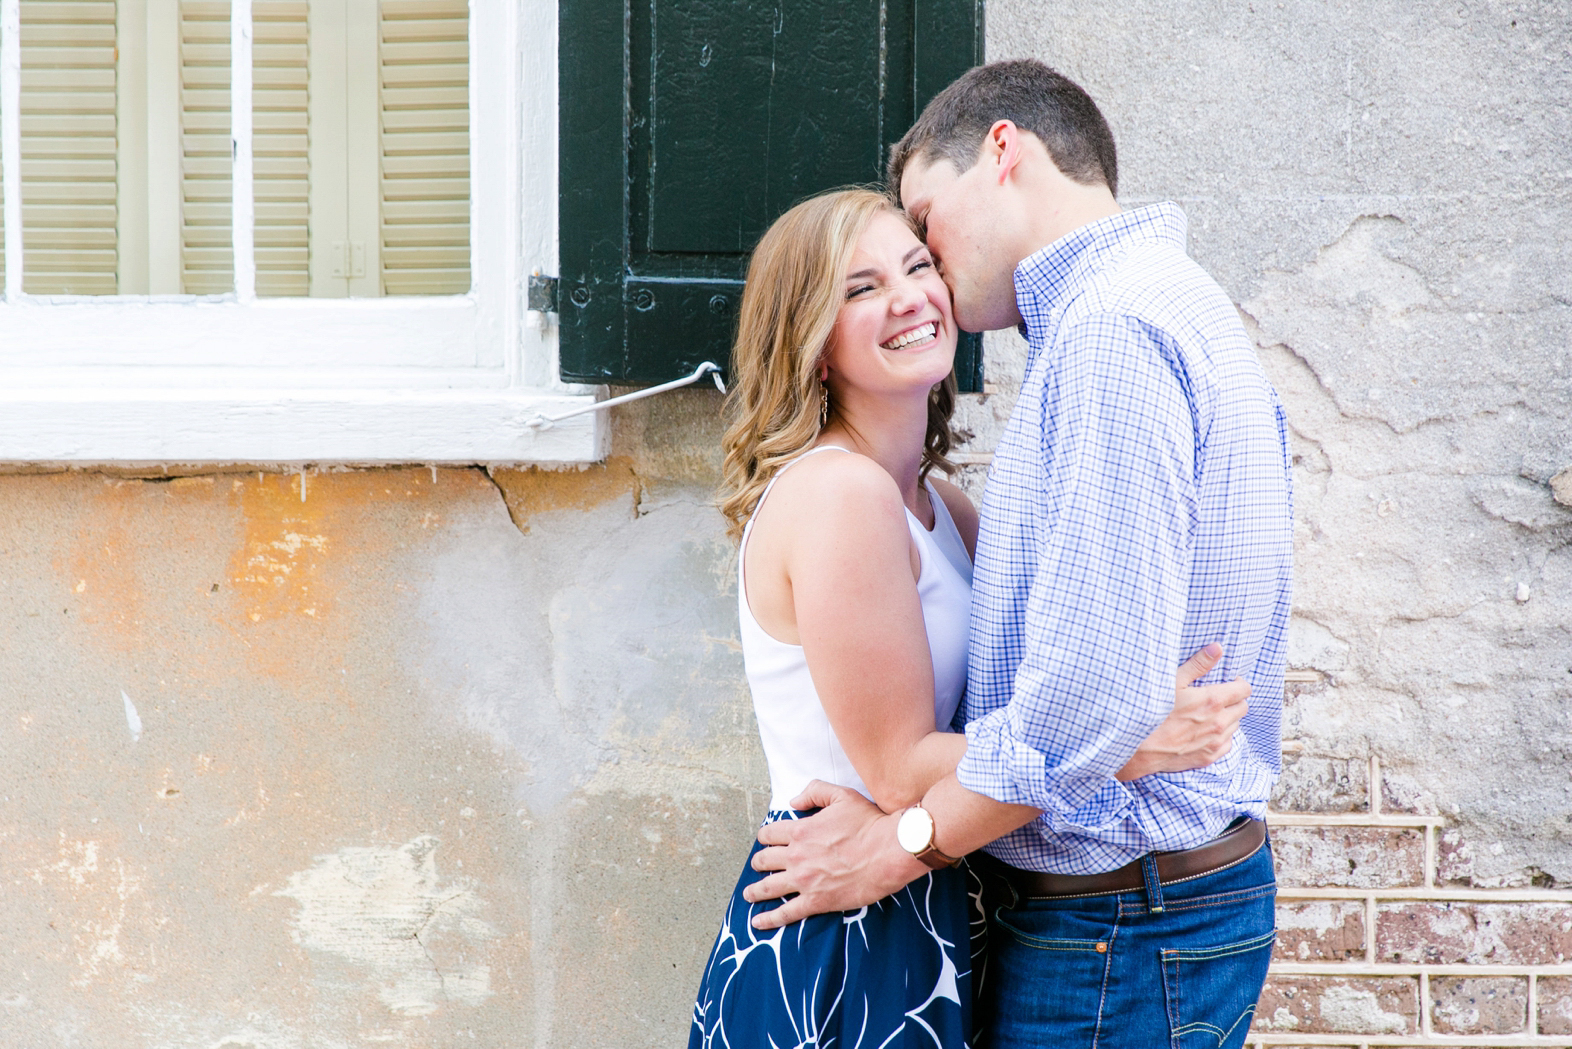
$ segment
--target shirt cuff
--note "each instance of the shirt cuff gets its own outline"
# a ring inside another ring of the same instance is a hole
[[[1049,809],[1051,800],[1047,786],[1045,757],[1041,752],[1015,737],[1008,720],[1008,711],[1005,707],[966,724],[967,748],[956,773],[959,782],[969,790],[1005,804],[1027,805],[1041,809]]]
[[[1043,810],[1050,824],[1063,825],[1063,829],[1088,829],[1086,807],[1096,804],[1098,817],[1123,814],[1129,807],[1129,792],[1110,775],[1077,773],[1073,770],[1051,767],[1045,753],[1025,740],[1010,717],[1010,707],[1004,707],[965,725],[968,747],[956,771],[958,781],[968,789],[1002,803],[1026,805]]]

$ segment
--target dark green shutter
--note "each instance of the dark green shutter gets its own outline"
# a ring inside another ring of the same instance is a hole
[[[708,360],[727,365],[747,255],[772,220],[804,196],[842,184],[880,182],[887,153],[931,96],[982,58],[981,0],[783,0],[773,3],[738,0],[562,0],[560,7],[560,258],[561,375],[571,381],[637,384],[670,380]],[[981,389],[981,340],[963,335],[956,367],[963,391]]]

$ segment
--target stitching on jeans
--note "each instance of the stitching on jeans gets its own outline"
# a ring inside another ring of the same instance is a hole
[[[1119,929],[1119,915],[1116,909],[1113,924],[1108,936],[1103,978],[1101,983],[1091,1049],[1097,1049],[1101,1038],[1101,1026],[1107,994],[1108,983],[1114,956],[1115,943]]]
[[[1220,1045],[1227,1040],[1242,1021],[1253,1020],[1256,1012],[1256,1004],[1251,1004],[1241,1014],[1232,1026],[1226,1031],[1215,1025],[1202,1021],[1193,1022],[1182,1026],[1172,1031],[1172,1038],[1182,1038],[1184,1035],[1198,1031],[1207,1031],[1215,1034]]]
[[[1084,953],[1097,953],[1096,944],[1104,941],[1037,937],[1020,929],[1004,919],[1001,915],[1003,908],[997,908],[994,915],[994,920],[1008,930],[1023,945],[1034,949]],[[1052,946],[1056,944],[1064,946]]]
[[[1275,884],[1252,889],[1187,899],[1168,905],[1167,909],[1177,911],[1190,910],[1245,902],[1276,894]]]
[[[1180,948],[1164,948],[1166,958],[1175,961],[1205,961],[1247,952],[1271,946],[1276,937],[1276,929],[1270,932],[1235,944],[1221,945],[1209,948],[1184,949]]]
[[[1168,905],[1167,910],[1171,912],[1182,912],[1247,903],[1264,898],[1275,896],[1277,891],[1274,884],[1253,889],[1196,898]],[[1144,902],[1136,899],[1123,899],[1118,901],[1120,913],[1145,913]]]

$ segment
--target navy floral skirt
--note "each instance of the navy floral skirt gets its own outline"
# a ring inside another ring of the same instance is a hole
[[[872,905],[858,910],[814,916],[779,930],[757,931],[750,926],[752,916],[778,906],[778,901],[752,905],[742,898],[743,889],[766,876],[748,863],[743,868],[700,985],[689,1042],[690,1049],[916,1049],[961,1049],[972,1044],[974,948],[980,952],[983,923],[974,880],[965,866],[933,872]],[[806,816],[806,812],[771,812],[766,821]]]

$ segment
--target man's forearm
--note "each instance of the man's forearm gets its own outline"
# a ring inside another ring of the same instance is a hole
[[[964,787],[953,773],[934,784],[923,798],[922,805],[933,816],[935,831],[934,843],[940,851],[951,856],[962,856],[986,845],[1012,831],[1031,822],[1041,815],[1041,810],[1028,806],[1002,803]]]

